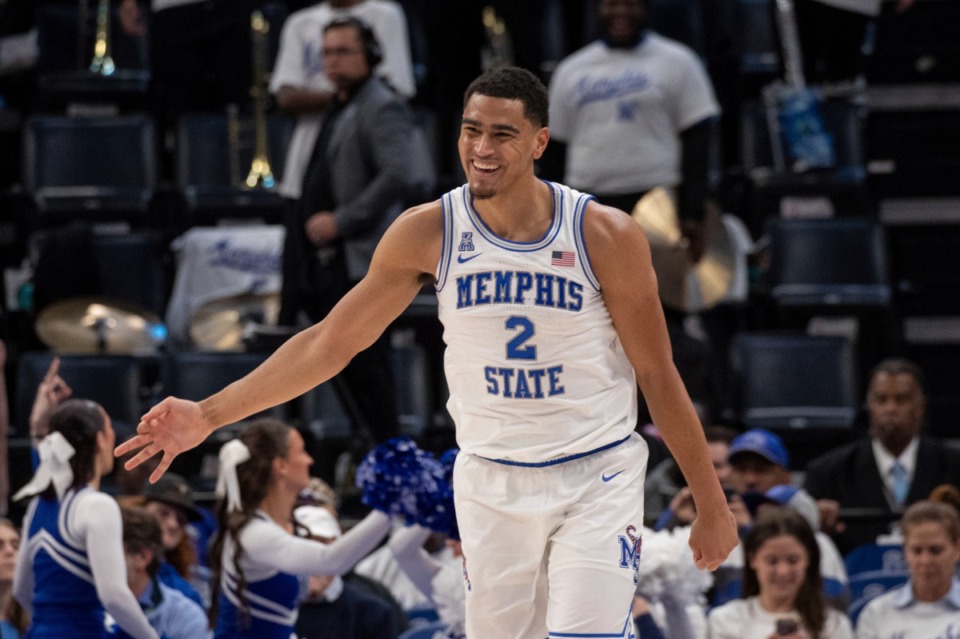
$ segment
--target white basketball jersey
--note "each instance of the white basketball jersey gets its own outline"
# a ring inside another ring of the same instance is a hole
[[[594,450],[626,438],[635,428],[637,409],[635,375],[615,330],[591,267],[582,235],[582,215],[591,197],[559,184],[549,183],[554,197],[554,221],[545,235],[535,242],[512,242],[496,236],[475,211],[469,190],[465,185],[443,195],[443,248],[437,275],[438,313],[444,328],[445,368],[450,394],[448,409],[456,424],[458,444],[463,451],[492,459],[537,464]]]

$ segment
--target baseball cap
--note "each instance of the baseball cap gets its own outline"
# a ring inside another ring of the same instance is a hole
[[[167,472],[156,483],[152,484],[147,483],[143,489],[142,494],[147,501],[158,501],[183,510],[187,515],[188,520],[193,521],[201,520],[204,516],[194,502],[192,489],[184,477],[177,474]]]
[[[737,453],[749,452],[760,456],[774,464],[785,468],[789,468],[789,456],[781,438],[772,432],[762,429],[751,429],[736,437],[731,443],[728,454],[728,460],[732,462]]]
[[[335,539],[341,536],[342,532],[341,528],[336,518],[327,508],[319,506],[302,506],[295,509],[294,516],[297,522],[306,528],[311,536],[329,539]]]

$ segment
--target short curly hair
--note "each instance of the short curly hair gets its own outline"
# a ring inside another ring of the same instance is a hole
[[[475,94],[496,98],[518,100],[523,103],[525,117],[537,127],[548,127],[548,91],[539,78],[528,70],[513,66],[499,66],[486,71],[472,82],[465,91],[463,103],[465,109],[470,98]]]

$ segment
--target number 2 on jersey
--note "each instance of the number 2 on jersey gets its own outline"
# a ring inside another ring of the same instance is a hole
[[[508,330],[518,330],[517,334],[506,343],[506,355],[507,359],[518,360],[537,360],[536,345],[524,344],[535,335],[535,328],[533,323],[529,318],[522,316],[511,316],[506,320],[505,325]]]

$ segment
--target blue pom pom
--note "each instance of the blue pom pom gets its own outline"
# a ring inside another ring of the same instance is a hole
[[[363,492],[363,502],[371,507],[402,518],[408,524],[416,523],[436,531],[448,533],[457,528],[453,503],[452,464],[458,450],[447,451],[441,461],[417,447],[410,438],[394,438],[373,449],[359,466],[357,471],[356,482]]]

